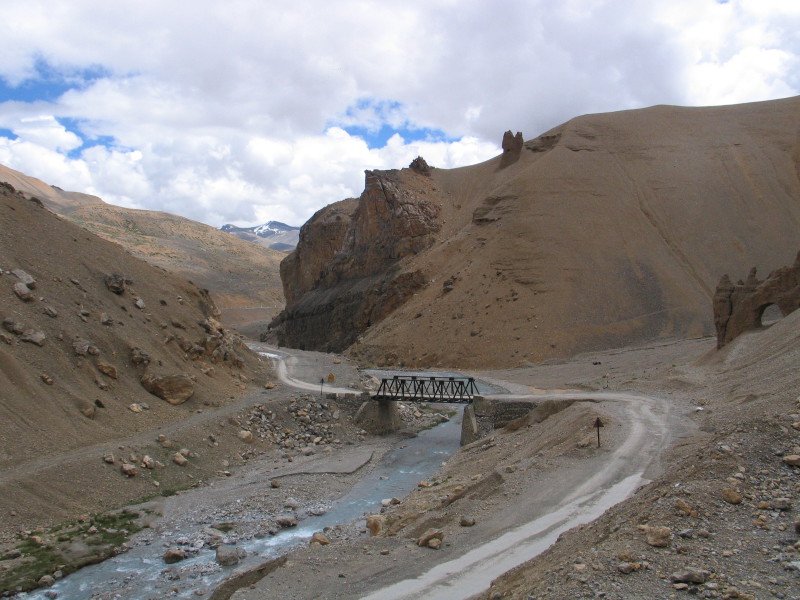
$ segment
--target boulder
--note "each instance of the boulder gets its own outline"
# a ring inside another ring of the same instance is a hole
[[[31,343],[38,346],[43,346],[46,339],[46,334],[42,331],[29,329],[24,332],[20,338],[20,341]]]
[[[3,326],[7,331],[16,335],[21,335],[26,329],[24,325],[20,322],[14,320],[10,318],[5,318],[3,321]]]
[[[170,548],[161,556],[166,564],[173,564],[181,561],[186,558],[186,554],[184,550],[180,548]]]
[[[285,514],[283,515],[278,515],[274,520],[277,525],[283,528],[289,528],[297,526],[297,519],[293,515]]]
[[[783,462],[790,466],[796,467],[800,467],[800,455],[793,454],[783,457]]]
[[[247,430],[240,430],[238,434],[238,438],[242,441],[246,443],[252,443],[254,438],[252,432]]]
[[[136,365],[148,365],[151,359],[148,352],[138,347],[131,348],[131,361]]]
[[[121,464],[120,470],[122,474],[128,477],[133,477],[137,475],[138,471],[136,465],[127,463]]]
[[[19,283],[24,284],[28,288],[32,290],[36,288],[36,280],[28,273],[21,269],[14,269],[10,272],[14,275],[19,279]]]
[[[741,504],[743,500],[741,493],[736,490],[732,488],[727,487],[722,490],[722,497],[725,502],[736,505],[737,504]]]
[[[682,583],[701,584],[705,583],[710,574],[709,571],[690,567],[678,572],[676,572],[670,575],[670,581],[673,583]]]
[[[444,532],[440,529],[436,529],[430,528],[417,539],[418,546],[423,547],[428,547],[436,549],[439,547],[444,537]]]
[[[177,452],[172,455],[172,460],[176,465],[181,466],[186,466],[188,463],[188,459],[179,452]]]
[[[21,282],[18,282],[13,285],[13,290],[17,297],[23,301],[28,302],[33,300],[33,295],[31,290],[28,286]]]
[[[105,284],[108,289],[115,294],[119,295],[123,294],[126,288],[126,281],[124,276],[117,273],[113,273],[104,277]]]
[[[194,383],[188,375],[184,374],[178,374],[162,375],[154,373],[146,372],[142,377],[140,381],[143,387],[149,392],[173,405],[179,405],[190,399],[194,392]]]
[[[317,545],[326,545],[330,544],[329,538],[321,532],[315,532],[312,537],[309,543],[310,546]]]
[[[78,338],[73,343],[73,349],[76,355],[80,356],[84,356],[91,355],[96,356],[100,353],[98,348],[92,344],[89,340]]]
[[[382,515],[371,515],[366,518],[366,526],[370,533],[370,536],[377,536],[381,531],[385,522],[385,517]]]
[[[113,365],[102,360],[98,360],[96,364],[98,370],[105,375],[113,379],[118,379],[118,373],[117,368]]]
[[[245,558],[247,556],[247,552],[243,549],[232,545],[219,545],[216,549],[215,561],[222,566],[233,566],[239,563],[241,559]]]
[[[653,527],[648,527],[646,531],[646,543],[654,547],[665,547],[670,544],[671,534],[670,528],[663,526],[657,526]]]

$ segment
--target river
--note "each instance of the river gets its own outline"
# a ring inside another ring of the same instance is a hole
[[[441,425],[420,433],[417,437],[405,440],[385,455],[379,465],[362,478],[323,515],[307,517],[299,522],[297,527],[285,530],[274,536],[240,541],[237,545],[247,551],[247,556],[235,569],[253,567],[286,553],[301,544],[305,544],[312,534],[326,527],[351,522],[380,510],[382,498],[402,498],[412,491],[420,480],[430,478],[459,446],[462,410],[455,416]],[[132,549],[96,565],[86,567],[56,582],[53,586],[15,597],[33,600],[63,599],[68,600],[109,599],[140,600],[155,600],[161,598],[196,598],[194,591],[198,589],[211,590],[232,573],[234,568],[221,568],[215,561],[215,550],[201,547],[197,554],[179,563],[180,580],[171,579],[162,558],[165,549],[162,544],[136,539],[153,534],[146,530],[131,539]],[[205,523],[195,523],[190,529],[170,532],[172,538],[184,537],[191,540],[201,535]],[[199,489],[184,493],[203,494],[203,490]]]

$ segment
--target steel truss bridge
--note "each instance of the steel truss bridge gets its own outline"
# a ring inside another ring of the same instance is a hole
[[[449,377],[406,376],[394,376],[390,378],[383,378],[376,393],[372,395],[372,399],[378,400],[418,402],[471,403],[478,390],[473,378]]]

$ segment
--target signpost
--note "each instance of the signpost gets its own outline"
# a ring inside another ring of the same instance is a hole
[[[597,429],[597,447],[600,448],[600,428],[604,427],[603,423],[599,417],[597,417],[595,421],[593,426]]]

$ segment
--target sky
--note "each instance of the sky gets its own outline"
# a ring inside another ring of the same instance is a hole
[[[3,32],[0,50],[0,163],[63,189],[97,195],[113,205],[171,212],[217,227],[229,223],[245,227],[275,220],[299,226],[324,205],[362,193],[365,169],[404,168],[419,154],[433,167],[452,168],[481,162],[499,153],[503,131],[512,130],[530,139],[578,115],[666,104],[705,106],[765,100],[800,95],[800,0],[335,0],[190,0],[3,0]]]

